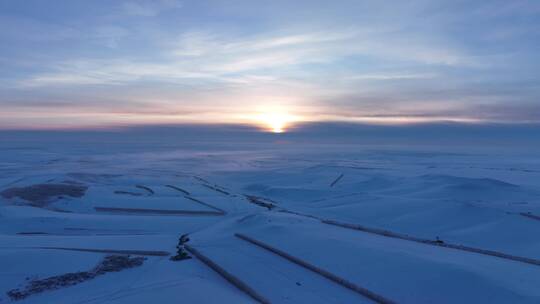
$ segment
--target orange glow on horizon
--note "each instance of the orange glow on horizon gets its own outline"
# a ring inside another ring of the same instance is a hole
[[[262,126],[264,130],[274,133],[282,133],[286,132],[289,127],[291,126],[292,122],[296,120],[293,116],[282,112],[268,112],[260,114],[254,116],[253,119],[255,123]]]
[[[504,121],[481,119],[470,117],[431,116],[426,117],[410,116],[381,116],[376,113],[353,113],[331,112],[323,108],[308,109],[295,106],[291,103],[287,105],[273,105],[257,106],[252,108],[211,110],[204,108],[165,108],[160,112],[136,112],[115,110],[107,111],[100,111],[91,109],[65,108],[55,109],[35,107],[13,110],[7,110],[0,112],[0,129],[59,129],[64,130],[121,128],[133,126],[152,125],[214,124],[233,124],[250,125],[263,131],[275,133],[284,133],[305,123],[315,123],[336,122],[381,125],[402,125],[444,122],[467,123],[504,123]]]

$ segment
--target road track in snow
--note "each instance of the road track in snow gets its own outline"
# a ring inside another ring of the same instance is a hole
[[[333,280],[323,276],[297,263],[293,263],[274,253],[260,248],[251,243],[243,241],[237,237],[231,236],[214,242],[200,244],[196,242],[186,246],[186,250],[237,288],[259,303],[319,303],[323,304],[334,303],[371,303],[390,304],[395,302],[389,301],[376,301],[357,291],[360,287],[355,290],[352,283],[346,288],[347,281],[329,273],[328,274],[337,280]]]

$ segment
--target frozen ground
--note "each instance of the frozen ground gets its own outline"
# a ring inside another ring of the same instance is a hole
[[[25,286],[31,280],[91,269],[111,251],[130,252],[147,256],[142,266],[102,275],[75,285],[32,295],[16,303],[249,303],[255,301],[196,258],[172,263],[162,252],[174,254],[179,235],[190,233],[189,244],[272,303],[369,303],[373,301],[278,255],[235,236],[239,233],[267,244],[397,303],[540,303],[540,265],[516,260],[440,246],[444,244],[461,245],[539,261],[540,252],[540,153],[522,148],[444,147],[306,143],[274,137],[260,141],[155,141],[105,142],[95,139],[88,141],[11,137],[0,141],[0,256],[0,303],[10,303],[7,291]],[[325,224],[324,220],[384,230],[430,241],[424,243]]]

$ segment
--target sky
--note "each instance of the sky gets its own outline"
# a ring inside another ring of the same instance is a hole
[[[54,0],[0,0],[0,129],[98,128],[111,126],[197,123],[265,125],[277,133],[294,124],[321,122],[355,122],[372,124],[402,124],[422,122],[492,123],[540,123],[540,0],[441,1],[435,0],[379,1],[348,0],[330,1],[168,0],[143,1],[139,0]]]

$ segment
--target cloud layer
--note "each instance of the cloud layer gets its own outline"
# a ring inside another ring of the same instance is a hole
[[[149,123],[234,122],[244,123],[249,115],[267,111],[287,112],[304,121],[334,120],[384,123],[441,120],[476,122],[537,122],[540,105],[539,45],[540,5],[534,1],[342,1],[338,5],[323,1],[164,1],[87,2],[58,1],[53,4],[30,0],[25,2],[5,1],[0,3],[0,81],[0,128],[79,126]]]

